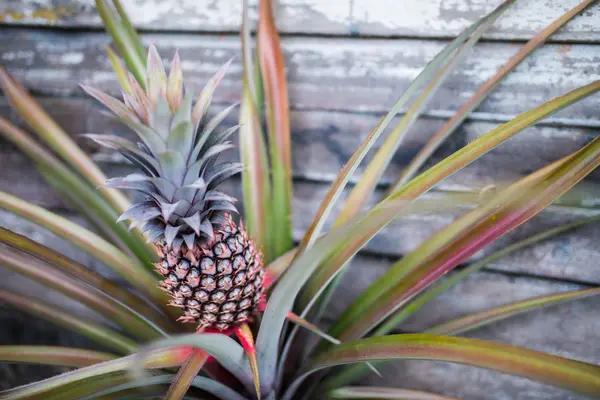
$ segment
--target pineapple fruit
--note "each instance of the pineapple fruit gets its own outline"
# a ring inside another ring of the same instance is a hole
[[[204,122],[214,90],[225,73],[227,64],[208,83],[195,102],[193,92],[186,87],[184,92],[179,56],[175,52],[168,78],[156,48],[151,46],[148,54],[146,91],[129,73],[129,79],[121,79],[124,103],[95,89],[84,86],[84,90],[101,102],[136,133],[139,139],[138,144],[113,135],[87,135],[102,146],[118,151],[141,170],[142,174],[135,174],[108,180],[107,187],[143,192],[144,200],[130,207],[118,220],[131,220],[132,227],[140,226],[146,234],[147,240],[153,242],[161,259],[155,266],[164,279],[159,285],[171,295],[170,305],[183,309],[180,321],[195,324],[202,330],[228,331],[250,320],[261,300],[264,290],[264,271],[261,253],[253,244],[242,224],[236,225],[230,214],[236,212],[235,199],[216,189],[223,181],[242,170],[242,164],[228,162],[216,163],[218,156],[232,146],[227,139],[235,132],[236,126],[217,133],[215,128],[224,117],[225,111],[209,122]]]

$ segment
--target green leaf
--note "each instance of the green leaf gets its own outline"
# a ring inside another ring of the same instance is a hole
[[[149,386],[170,383],[173,379],[175,375],[159,375],[137,380],[105,389],[85,397],[79,400],[90,400],[131,389],[145,389]],[[193,378],[191,386],[205,391],[214,395],[221,399],[228,400],[247,400],[246,398],[225,385],[215,380],[200,376]]]
[[[372,333],[376,336],[387,334],[426,304],[473,273],[478,271],[497,260],[524,248],[544,240],[589,223],[600,221],[600,215],[596,215],[553,228],[528,237],[524,239],[492,253],[478,261],[472,263],[465,268],[458,271],[424,292],[424,293],[409,302],[406,307],[402,308]]]
[[[340,213],[339,219],[343,220],[361,209],[371,196],[374,189],[409,130],[419,117],[425,107],[441,86],[459,64],[463,61],[480,38],[491,26],[495,21],[515,0],[505,1],[486,17],[484,21],[464,44],[456,52],[450,61],[437,71],[435,75],[407,111],[398,124],[388,136],[382,146],[373,157],[349,196],[344,207]]]
[[[479,106],[504,78],[526,58],[530,54],[547,40],[554,32],[562,27],[570,20],[592,4],[595,0],[586,0],[563,15],[528,41],[517,53],[476,91],[470,99],[461,106],[454,116],[443,125],[431,138],[402,172],[398,180],[389,188],[389,194],[399,189],[413,177],[435,151],[460,125],[469,114]]]
[[[146,52],[142,44],[138,34],[121,4],[120,0],[112,0],[114,6],[116,10],[119,15],[121,24],[125,30],[129,39],[137,53],[140,58],[144,59],[146,56]]]
[[[422,291],[440,277],[498,238],[531,218],[564,193],[600,164],[600,140],[594,140],[577,152],[534,173],[503,190],[485,204],[459,218],[424,242],[416,249],[391,267],[388,271],[361,294],[332,327],[329,333],[341,340],[359,337]]]
[[[479,260],[456,272],[430,287],[417,297],[411,300],[403,307],[398,310],[383,323],[373,331],[372,336],[381,336],[389,333],[425,305],[447,290],[466,278],[473,273],[478,271],[497,260],[521,249],[549,238],[589,223],[595,222],[600,220],[600,215],[597,215],[566,224],[544,231],[512,244],[493,253]],[[352,366],[346,367],[336,374],[336,376],[330,379],[334,387],[341,386],[357,380],[370,371],[362,364],[358,364]]]
[[[114,385],[116,377],[117,382],[122,381],[124,372],[131,368],[132,363],[140,361],[136,354],[120,358],[81,368],[26,385],[0,392],[0,397],[5,400],[25,399],[29,400],[36,399],[45,400],[54,399],[79,398],[94,392]],[[154,352],[150,357],[146,357],[145,366],[149,368],[170,368],[180,365],[189,356],[189,351],[182,349],[173,349]],[[73,397],[66,396],[65,389],[74,386],[76,393],[70,393]],[[100,378],[108,377],[114,379],[103,382]],[[77,383],[84,383],[78,388]]]
[[[490,19],[495,17],[496,13],[503,11],[506,4],[503,4],[491,13],[476,22],[467,28],[430,61],[427,65],[411,83],[385,116],[379,122],[375,128],[373,136],[371,140],[371,145],[375,142],[395,117],[424,83],[433,78],[443,67],[446,61],[451,55],[456,50],[462,45],[465,40]],[[364,203],[364,199],[357,198],[353,201],[347,200],[342,211],[337,218],[340,223],[358,212]],[[364,155],[357,160],[359,164],[364,157]]]
[[[52,346],[24,346],[0,345],[0,362],[7,363],[28,363],[80,368],[114,359],[116,356],[111,354],[76,348]]]
[[[76,224],[45,209],[0,191],[0,207],[19,215],[40,225],[72,243],[91,255],[103,262],[112,269],[154,300],[158,304],[166,304],[167,298],[157,287],[157,277],[151,273],[137,261],[126,255],[114,246],[90,231]]]
[[[536,108],[519,115],[510,121],[496,128],[457,151],[414,179],[371,209],[365,218],[372,218],[379,213],[379,209],[391,201],[403,200],[407,206],[415,199],[432,188],[438,183],[493,149],[517,133],[544,118],[600,90],[600,81],[596,81],[552,100]],[[327,263],[325,267],[318,270],[311,279],[308,294],[316,293],[324,288],[329,281],[334,278],[341,268],[354,253],[350,251],[340,253]],[[356,245],[361,247],[373,236],[363,235],[360,231],[353,239],[362,241]],[[385,225],[373,230],[373,234],[382,229]],[[342,339],[335,334],[333,336]],[[398,212],[403,210],[399,207]]]
[[[122,63],[118,55],[114,52],[110,46],[107,46],[106,49],[108,57],[111,63],[111,65],[116,75],[120,85],[122,89],[125,93],[129,95],[133,95],[133,88],[130,81],[129,77],[129,73],[125,67]]]
[[[33,97],[29,94],[25,88],[11,78],[7,72],[0,65],[0,85],[16,111],[19,115],[48,146],[59,155],[95,187],[103,185],[107,178],[100,169],[89,157],[71,138],[46,112]],[[116,211],[122,212],[129,207],[130,201],[121,193],[114,190],[104,190],[99,193],[107,200]]]
[[[125,307],[132,310],[139,317],[147,320],[147,324],[153,327],[164,336],[166,335],[163,329],[167,329],[172,328],[165,316],[147,304],[134,294],[122,288],[113,282],[94,271],[55,251],[31,240],[24,236],[15,233],[0,227],[0,242],[40,259],[79,279],[95,288],[102,288],[102,292],[119,302]]]
[[[184,396],[192,384],[194,379],[199,373],[210,355],[202,350],[195,349],[178,371],[177,375],[173,377],[171,384],[167,393],[165,396],[165,400],[181,400]]]
[[[119,18],[107,0],[95,0],[96,8],[104,24],[106,31],[111,37],[128,67],[142,88],[146,87],[146,68],[145,52],[142,45],[118,0],[114,2],[118,12],[121,14]]]
[[[142,360],[145,360],[148,354],[158,349],[180,346],[191,346],[203,350],[212,356],[226,369],[233,375],[250,391],[254,391],[254,385],[249,363],[243,349],[236,341],[229,337],[221,334],[210,334],[194,333],[192,334],[175,336],[168,338],[156,341],[142,348],[136,355],[135,361],[131,367],[136,377],[144,377]]]
[[[99,192],[92,187],[69,169],[51,153],[42,147],[24,132],[0,116],[0,134],[9,140],[34,162],[38,170],[46,180],[80,211],[114,243],[120,246],[123,250],[132,251],[139,260],[146,263],[150,263],[156,255],[154,250],[146,247],[140,235],[132,234],[123,226],[115,223],[119,215],[105,199],[100,196]]]
[[[135,313],[102,291],[84,283],[74,277],[52,267],[41,260],[21,253],[9,248],[1,247],[0,252],[0,264],[18,273],[28,277],[73,299],[80,302],[102,315],[119,324],[133,335],[147,340],[154,339],[160,336],[153,327]]]
[[[395,117],[422,85],[432,78],[435,82],[443,76],[443,71],[435,78],[439,70],[443,68],[444,64],[454,51],[458,49],[465,40],[478,29],[501,13],[512,2],[505,2],[492,13],[481,19],[465,30],[430,61],[420,74],[415,78],[386,115],[382,118],[356,151],[336,179],[326,196],[302,241],[301,246],[307,246],[314,241],[319,234],[334,204],[349,180],[372,146]],[[326,270],[312,277],[304,291],[301,303],[305,306],[315,297],[318,291],[322,290],[323,284],[340,271],[345,264],[347,259],[338,258],[328,262]],[[354,189],[335,221],[334,226],[341,224],[360,210],[370,193],[360,188],[360,183]],[[363,174],[361,181],[363,186],[370,184],[367,175]],[[419,107],[417,106],[414,111],[417,112]]]
[[[360,243],[366,242],[365,237],[373,237],[379,229],[400,213],[399,209],[406,208],[406,202],[402,200],[396,202],[392,201],[381,207],[378,213],[370,218],[363,218],[359,215],[343,225],[333,230],[322,238],[310,249],[300,256],[279,280],[272,292],[263,315],[256,343],[258,361],[262,387],[271,390],[275,382],[278,358],[277,356],[284,323],[288,314],[291,310],[298,292],[321,263],[333,253],[344,250],[349,258],[360,249]]]
[[[293,247],[292,233],[292,214],[291,210],[292,192],[292,172],[290,126],[289,103],[287,85],[284,66],[284,59],[272,10],[271,0],[261,0],[259,7],[259,17],[257,37],[260,65],[263,81],[267,128],[271,166],[272,186],[272,200],[269,221],[270,242],[273,244],[269,254],[273,258],[279,257]]]
[[[319,355],[299,374],[299,378],[291,384],[283,400],[289,400],[299,385],[307,376],[316,371],[334,366],[366,361],[407,359],[441,361],[465,364],[497,371],[572,390],[579,393],[595,396],[600,395],[600,366],[590,364],[523,348],[480,340],[424,334],[406,334],[368,338],[340,344]]]
[[[138,347],[137,343],[125,337],[114,330],[105,327],[101,325],[66,312],[61,311],[56,305],[39,301],[14,294],[0,288],[0,301],[7,303],[22,310],[38,317],[52,322],[58,325],[79,333],[104,346],[122,354],[129,354],[135,352]]]
[[[244,72],[239,119],[240,129],[240,158],[245,168],[242,172],[242,183],[244,203],[244,214],[247,228],[257,247],[262,250],[264,259],[267,263],[271,261],[268,217],[271,212],[269,170],[266,146],[264,140],[258,108],[253,94],[256,90],[253,75],[248,17],[247,1],[244,1],[241,35],[244,66]]]
[[[527,312],[541,308],[598,295],[600,292],[600,288],[592,288],[548,295],[524,300],[496,307],[479,312],[470,314],[428,329],[424,333],[447,335],[457,335],[495,322],[504,319]]]
[[[396,388],[380,387],[357,387],[343,387],[333,390],[328,393],[328,397],[335,399],[375,399],[373,398],[382,399],[411,400],[459,400],[458,398],[431,393],[422,391]]]

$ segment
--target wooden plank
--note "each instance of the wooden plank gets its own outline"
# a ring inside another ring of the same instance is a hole
[[[498,5],[501,1],[435,0],[424,0],[416,2],[411,0],[338,0],[334,1],[304,0],[284,0],[276,2],[276,18],[280,32],[291,34],[367,36],[454,37],[462,30]],[[201,32],[234,32],[240,29],[241,3],[236,0],[205,1],[179,0],[138,0],[123,2],[136,27],[141,29]],[[102,26],[93,3],[85,0],[56,0],[52,1],[26,0],[6,0],[0,7],[0,17],[5,24],[21,25],[57,26],[71,28],[97,28]],[[526,2],[516,2],[484,37],[503,40],[527,39],[577,4],[579,0],[538,0]],[[600,41],[600,29],[595,19],[600,11],[600,7],[593,6],[552,38],[563,41]],[[257,15],[257,0],[250,1],[251,18],[255,19]]]
[[[318,109],[360,112],[385,112],[427,62],[439,52],[446,42],[415,40],[367,40],[299,37],[284,39],[283,44],[287,62],[291,104],[294,109]],[[116,82],[104,55],[107,37],[101,34],[11,29],[0,32],[0,59],[9,70],[28,87],[41,94],[82,95],[79,83],[90,84],[117,94]],[[579,44],[570,46],[548,45],[536,52],[528,61],[517,68],[479,108],[476,117],[500,121],[527,110],[575,88],[600,78],[600,45]],[[198,89],[228,58],[235,57],[232,68],[215,96],[215,102],[229,103],[239,98],[241,68],[239,54],[239,39],[232,37],[157,34],[147,36],[147,42],[156,42],[163,55],[170,57],[175,46],[179,47],[188,84]],[[454,74],[442,88],[429,107],[431,115],[447,115],[456,109],[519,48],[517,43],[488,43],[477,47],[462,69]],[[551,121],[571,125],[600,126],[597,110],[600,106],[600,96],[596,95],[557,113]]]
[[[515,345],[596,364],[600,363],[600,352],[597,345],[590,347],[585,343],[596,343],[600,324],[596,316],[600,306],[600,298],[590,298],[524,314],[473,331],[464,336]],[[585,399],[572,393],[549,386],[487,370],[450,363],[423,361],[397,361],[378,368],[384,377],[380,378],[372,374],[362,382],[374,385],[419,389],[456,396],[462,399],[560,399]],[[419,331],[454,318],[474,312],[532,297],[585,288],[579,285],[527,278],[505,276],[496,273],[482,272],[471,276],[430,303],[399,327],[399,331],[410,332]],[[336,315],[390,265],[391,261],[362,255],[356,258],[351,264],[333,298],[333,302],[326,315],[328,322]]]
[[[296,111],[292,113],[294,174],[297,179],[324,181],[322,185],[297,182],[295,194],[295,236],[299,239],[309,223],[335,174],[350,156],[369,127],[375,124],[377,117],[368,115],[327,112]],[[568,129],[546,126],[531,128],[441,184],[439,190],[468,190],[490,184],[500,185],[514,180],[581,147],[594,135],[593,131],[580,128]],[[494,264],[493,269],[600,283],[600,270],[591,260],[600,255],[594,244],[600,237],[600,227],[581,228],[577,233],[557,238]],[[448,213],[437,215],[414,215],[386,229],[367,246],[367,250],[397,256],[414,249],[422,241],[453,220],[457,213]],[[54,118],[73,134],[85,132],[110,133],[131,137],[131,133],[101,111],[100,107],[89,100],[71,99],[45,99],[42,103]],[[19,175],[5,173],[0,179],[0,189],[14,193],[26,199],[50,208],[65,207],[60,199],[41,181],[29,162],[9,145],[0,141],[0,145],[6,150],[0,153],[0,168],[20,171]],[[578,208],[555,207],[552,211],[546,212],[498,243],[496,247],[527,236],[535,232],[589,215],[589,211]],[[438,160],[492,128],[493,124],[481,122],[467,122],[448,145],[443,147],[434,159]],[[132,172],[120,157],[107,153],[79,138],[79,142],[99,161],[110,176]],[[564,204],[591,206],[598,205],[597,189],[600,173],[596,172],[587,180],[591,183],[564,200]],[[401,168],[423,143],[425,138],[413,135],[399,153],[384,179],[388,181],[397,175]],[[433,119],[424,119],[417,127],[420,132],[432,132],[442,121]],[[10,115],[11,119],[18,120],[8,109],[6,102],[0,102],[0,115]],[[233,116],[224,123],[230,125],[235,123],[237,117]],[[234,151],[228,154],[236,159],[238,153]],[[73,115],[86,115],[85,118],[73,118]],[[230,190],[240,191],[235,185]]]
[[[567,235],[563,235],[510,257],[503,258],[489,267],[496,270],[600,284],[600,266],[592,260],[600,258],[600,250],[596,245],[600,237],[600,225],[594,224]],[[454,220],[465,209],[454,212],[447,212],[431,214],[416,214],[405,217],[390,225],[366,245],[365,250],[391,256],[396,258],[413,250],[423,241]],[[65,209],[64,203],[52,190],[48,189],[26,158],[17,153],[12,153],[10,158],[0,151],[0,167],[18,170],[20,174],[16,178],[11,174],[1,174],[0,179],[0,190],[8,192],[45,207]],[[594,211],[578,208],[553,206],[530,222],[500,240],[488,249],[477,254],[474,259],[479,258],[493,250],[538,231],[591,215]],[[293,215],[295,240],[299,240],[309,224],[320,202],[328,190],[328,184],[300,181],[294,183]],[[133,172],[132,168],[121,164],[100,163],[108,176],[122,175]],[[239,180],[235,179],[224,185],[223,190],[241,199],[241,191]],[[339,202],[332,215],[336,214],[342,208]],[[437,192],[429,196],[441,196],[444,192]],[[240,203],[239,210],[244,209]]]
[[[472,190],[492,184],[499,186],[515,180],[582,147],[597,135],[597,130],[578,127],[559,127],[547,125],[539,125],[528,129],[506,142],[490,153],[439,185],[437,189],[452,190]],[[293,110],[291,114],[292,130],[293,169],[295,178],[332,182],[363,139],[379,120],[380,115],[338,112]],[[135,140],[133,133],[125,126],[112,118],[104,111],[104,107],[93,99],[41,98],[41,104],[64,129],[73,135],[76,141],[98,161],[124,163],[123,158],[79,136],[86,132],[115,134]],[[393,181],[429,138],[443,124],[443,119],[428,117],[419,120],[398,151],[380,183],[384,185]],[[496,127],[496,123],[481,121],[467,121],[436,153],[429,164],[439,161],[465,145]],[[15,123],[22,125],[22,121],[12,110],[5,99],[0,98],[0,115],[6,115]],[[571,204],[594,205],[599,201],[593,191],[588,190],[585,197],[577,203],[574,198]],[[224,121],[223,126],[237,125],[237,112],[235,111]],[[587,180],[594,183],[600,179],[600,173],[595,173]],[[220,105],[214,105],[210,113],[215,114],[224,108]],[[237,149],[223,156],[238,158]],[[360,167],[354,181],[363,173]],[[379,148],[381,142],[375,145],[375,149]]]

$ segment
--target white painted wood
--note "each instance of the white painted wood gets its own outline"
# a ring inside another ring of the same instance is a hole
[[[281,0],[276,2],[276,21],[281,32],[317,35],[439,37],[452,37],[500,4],[501,0],[327,0]],[[143,29],[206,32],[230,32],[239,30],[242,3],[238,0],[122,0],[136,27]],[[6,24],[21,24],[86,28],[102,26],[92,0],[5,0],[0,6],[0,16]],[[518,0],[484,37],[504,40],[527,39],[578,4],[580,0]],[[595,5],[554,36],[553,40],[570,41],[600,41],[600,26],[597,22],[600,11],[600,6]],[[250,18],[255,19],[257,15],[257,0],[251,0]]]
[[[285,52],[291,105],[297,109],[315,109],[370,112],[386,112],[412,80],[447,42],[427,40],[365,40],[333,38],[323,39],[302,38],[284,38],[283,47]],[[0,62],[28,87],[39,94],[84,95],[78,85],[83,82],[118,95],[115,77],[104,54],[108,39],[104,34],[86,34],[33,30],[0,29]],[[567,45],[546,45],[537,51],[508,76],[479,108],[479,118],[501,121],[600,78],[600,45]],[[229,73],[215,95],[214,101],[229,103],[239,99],[241,69],[238,37],[229,37],[159,34],[147,36],[147,43],[155,42],[166,60],[171,58],[175,47],[179,47],[186,83],[198,89],[232,56],[234,61]],[[465,101],[519,49],[520,44],[488,43],[478,45],[466,62],[444,84],[429,106],[429,113],[448,116]],[[572,125],[600,126],[600,96],[594,95],[555,114],[554,121]]]

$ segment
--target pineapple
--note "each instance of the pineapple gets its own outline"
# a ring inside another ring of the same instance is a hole
[[[183,309],[182,322],[198,324],[198,329],[206,330],[228,331],[250,320],[261,300],[264,290],[264,272],[261,253],[253,244],[242,224],[236,225],[230,214],[236,212],[235,199],[216,189],[223,181],[242,170],[242,164],[228,162],[216,163],[218,156],[233,146],[226,140],[235,132],[236,126],[219,133],[213,132],[231,107],[207,123],[203,123],[214,91],[225,72],[227,64],[210,80],[193,105],[194,94],[187,87],[184,93],[179,55],[175,52],[168,78],[155,46],[149,48],[146,90],[144,91],[130,73],[128,81],[121,79],[124,103],[93,88],[83,86],[84,90],[108,107],[117,117],[137,134],[140,142],[134,143],[120,137],[109,135],[87,135],[102,146],[118,151],[143,172],[107,181],[107,187],[140,191],[145,200],[130,207],[118,220],[130,220],[132,227],[141,226],[149,242],[154,244],[161,260],[155,265],[158,273],[164,277],[160,285],[172,298],[169,304]]]

